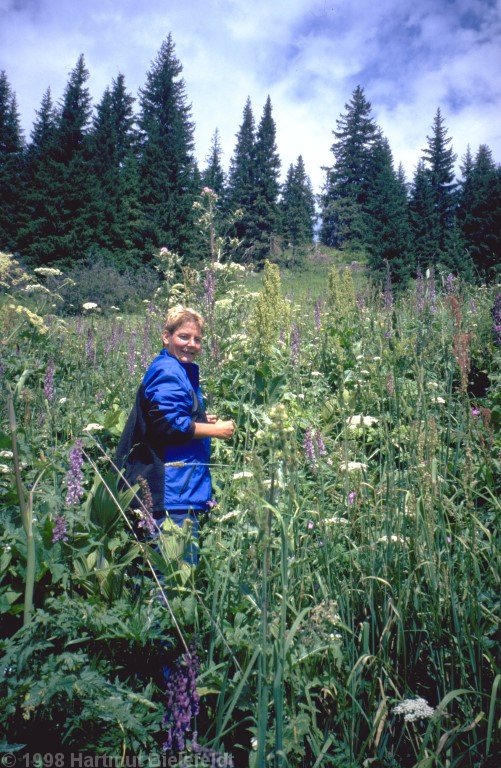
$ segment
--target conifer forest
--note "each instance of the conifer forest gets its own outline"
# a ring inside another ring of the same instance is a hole
[[[233,154],[225,163],[217,127],[203,168],[196,161],[193,117],[172,35],[168,35],[135,95],[120,73],[94,105],[84,55],[78,59],[60,99],[45,91],[28,139],[21,130],[17,99],[5,71],[0,74],[0,371],[0,762],[8,768],[153,768],[194,765],[251,768],[496,768],[499,741],[501,672],[499,655],[501,407],[501,168],[488,145],[472,143],[458,160],[441,106],[437,104],[412,180],[397,166],[362,85],[355,87],[326,140],[332,151],[321,191],[314,191],[302,153],[288,169],[282,168],[271,95],[257,113],[245,94]],[[194,545],[190,520],[178,527],[168,517],[156,539],[149,482],[124,483],[115,462],[116,450],[145,372],[161,348],[165,310],[179,304],[196,308],[205,317],[200,373],[208,411],[235,423],[229,440],[213,440],[210,464],[214,492],[197,541],[199,562],[185,556]]]

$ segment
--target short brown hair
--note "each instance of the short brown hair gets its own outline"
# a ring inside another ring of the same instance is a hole
[[[193,322],[198,325],[202,333],[205,323],[205,321],[202,315],[194,309],[180,305],[176,305],[168,310],[164,322],[164,333],[172,334],[182,325],[187,322]]]

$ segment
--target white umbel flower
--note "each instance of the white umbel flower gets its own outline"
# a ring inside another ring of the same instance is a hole
[[[431,718],[436,711],[428,704],[424,698],[419,697],[415,699],[406,699],[402,701],[393,708],[393,713],[397,715],[403,715],[405,722],[413,722],[418,720]]]
[[[366,470],[367,468],[367,464],[362,462],[354,461],[348,461],[340,463],[340,469],[343,471],[352,472]]]
[[[358,414],[353,416],[348,417],[346,421],[347,426],[352,429],[360,427],[368,427],[372,426],[378,422],[378,418],[371,416],[365,416],[361,414]]]
[[[90,423],[84,427],[82,431],[85,432],[90,433],[95,431],[99,431],[105,428],[101,425],[97,423]]]

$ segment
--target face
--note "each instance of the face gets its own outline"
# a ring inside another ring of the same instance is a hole
[[[172,333],[164,332],[163,339],[164,344],[170,354],[177,358],[181,362],[186,363],[193,362],[200,352],[202,343],[202,336],[200,328],[197,323],[190,321],[186,321]]]

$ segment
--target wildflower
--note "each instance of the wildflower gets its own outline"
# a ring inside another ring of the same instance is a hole
[[[54,378],[55,368],[54,363],[51,359],[48,363],[45,375],[44,384],[43,390],[45,398],[50,402],[54,399]]]
[[[307,526],[308,530],[312,530],[315,526],[315,523],[311,520],[309,520]]]
[[[185,749],[185,739],[191,728],[192,719],[197,716],[199,709],[199,696],[196,690],[196,680],[200,667],[200,662],[196,653],[190,652],[182,656],[182,661],[176,662],[176,668],[167,681],[166,691],[167,705],[164,723],[167,727],[166,739],[163,745],[164,751],[174,750],[179,752]]]
[[[31,293],[45,293],[50,294],[50,291],[44,286],[40,284],[36,283],[34,284],[28,284],[23,288],[24,292]]]
[[[0,458],[8,458],[12,459],[13,457],[13,452],[9,450],[1,450],[0,453]]]
[[[83,494],[82,482],[83,478],[82,465],[83,467],[83,460],[82,439],[77,439],[69,454],[70,462],[70,467],[67,476],[67,489],[66,502],[67,506],[77,505]]]
[[[13,310],[17,314],[22,316],[35,328],[42,334],[48,333],[48,329],[45,323],[43,318],[22,305],[9,304],[8,307]]]
[[[327,454],[327,452],[323,438],[319,430],[315,430],[314,436],[315,446],[316,452],[318,456],[322,456]]]
[[[456,288],[457,278],[451,273],[449,273],[443,282],[446,294],[451,295],[455,293]]]
[[[395,384],[393,374],[390,370],[386,376],[386,389],[389,396],[392,397],[395,393]]]
[[[362,471],[367,469],[367,464],[362,462],[354,461],[349,461],[340,463],[340,468],[342,471],[353,472],[358,471]]]
[[[413,722],[418,720],[431,718],[435,711],[426,701],[423,697],[419,697],[415,699],[405,699],[395,706],[392,712],[397,715],[404,715],[404,722]]]
[[[320,299],[316,301],[314,309],[314,313],[315,327],[318,333],[319,330],[320,332],[321,326],[321,319],[322,303],[322,299],[321,301]]]
[[[86,302],[82,304],[82,308],[86,311],[95,310],[93,309],[98,309],[98,304],[94,302]]]
[[[101,430],[105,428],[101,425],[97,423],[89,423],[84,427],[82,431],[88,433]]]
[[[137,334],[135,330],[130,333],[128,350],[127,359],[127,367],[130,374],[133,375],[136,367],[135,359],[136,357],[136,338]]]
[[[307,427],[304,438],[303,445],[304,452],[307,460],[311,465],[316,465],[316,459],[313,441],[312,431],[311,427]]]
[[[96,353],[93,330],[89,327],[87,334],[85,350],[86,356],[89,361],[94,362],[95,360]]]
[[[10,467],[9,466],[4,464],[0,464],[0,474],[7,474],[11,472],[12,471]]]
[[[431,397],[431,401],[436,404],[445,404],[446,402],[446,401],[443,397],[439,396],[437,396],[432,398]]]
[[[68,540],[67,525],[66,519],[63,515],[59,515],[55,518],[55,522],[52,534],[52,543],[56,543],[60,541],[66,542]]]
[[[63,396],[58,400],[58,404],[60,404],[61,405],[66,403],[68,399],[67,397]]]
[[[328,524],[348,524],[349,520],[347,518],[336,516],[335,516],[325,519],[325,523]]]
[[[362,414],[358,414],[347,418],[346,423],[348,427],[352,429],[363,426],[364,427],[369,427],[377,423],[378,419],[372,416],[363,416]]]
[[[291,362],[293,366],[297,366],[299,360],[301,339],[300,338],[300,332],[298,326],[294,324],[292,329],[291,336]]]
[[[377,541],[379,543],[405,543],[405,538],[396,534],[392,534],[389,536],[385,534],[384,535],[380,537]]]
[[[249,471],[241,471],[233,474],[233,479],[235,480],[249,478],[253,477],[253,473]]]
[[[477,418],[480,415],[481,411],[477,407],[473,407],[471,410],[471,415],[473,418]]]
[[[139,519],[138,527],[145,529],[150,536],[153,536],[156,532],[157,528],[155,520],[152,513],[153,509],[153,500],[150,488],[147,481],[144,477],[140,476],[138,480],[141,492],[142,506],[138,511]]]
[[[355,503],[357,496],[357,495],[356,491],[350,491],[348,495],[348,504],[352,505]]]
[[[62,271],[56,268],[44,267],[36,267],[33,271],[38,274],[44,276],[60,276],[63,274]]]

